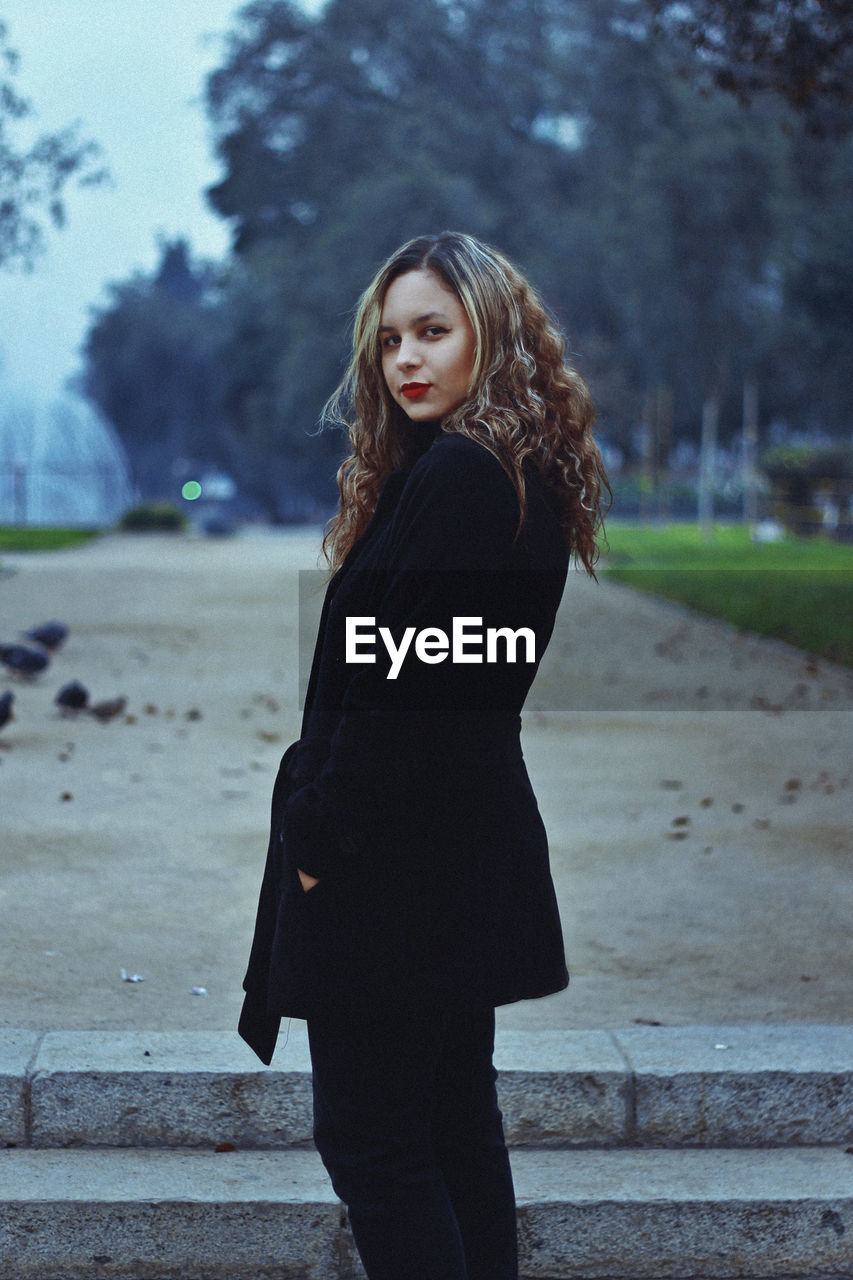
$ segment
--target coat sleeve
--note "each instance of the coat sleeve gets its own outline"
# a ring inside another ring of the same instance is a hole
[[[478,713],[487,715],[499,693],[493,668],[474,663],[428,662],[419,660],[411,646],[395,680],[388,678],[390,664],[384,644],[376,643],[376,663],[354,666],[326,762],[316,778],[293,793],[284,812],[282,836],[287,858],[293,866],[321,878],[358,859],[387,814],[400,811],[415,788],[458,748],[458,734]],[[506,572],[517,529],[520,512],[514,486],[496,458],[484,447],[463,437],[442,437],[414,467],[394,516],[375,627],[388,627],[398,646],[407,629],[437,628],[451,636],[454,617],[483,617],[488,611],[497,579]]]
[[[292,783],[288,773],[299,743],[292,743],[281,758],[271,803],[271,834],[261,889],[249,962],[243,985],[245,994],[238,1025],[239,1034],[267,1066],[271,1062],[280,1025],[280,1015],[269,1011],[269,978],[270,960],[281,888],[281,851],[276,838],[282,810]]]

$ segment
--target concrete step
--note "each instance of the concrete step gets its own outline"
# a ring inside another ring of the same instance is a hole
[[[219,1154],[182,1150],[28,1150],[0,1151],[0,1275],[5,1280],[203,1280],[353,1280],[360,1275],[343,1214],[315,1154],[301,1151],[259,1151]],[[797,1280],[848,1280],[853,1273],[853,1156],[829,1147],[779,1150],[660,1150],[512,1151],[519,1211],[522,1275],[530,1280]]]
[[[510,1144],[546,1147],[585,1146],[764,1147],[853,1143],[853,1028],[842,1026],[754,1026],[677,1028],[635,1027],[615,1032],[561,1030],[498,1032],[496,1051],[501,1103]],[[272,1068],[263,1068],[234,1032],[0,1032],[0,1144],[37,1147],[108,1146],[214,1146],[226,1140],[241,1148],[309,1147],[311,1140],[310,1062],[303,1023],[294,1023],[281,1038]]]

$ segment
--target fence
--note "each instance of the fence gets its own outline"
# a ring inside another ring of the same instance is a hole
[[[132,494],[127,474],[122,467],[107,463],[30,464],[21,462],[0,463],[0,524],[19,526],[44,525],[98,526],[113,523],[130,503]]]

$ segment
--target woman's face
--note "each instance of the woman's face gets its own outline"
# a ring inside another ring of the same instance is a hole
[[[380,319],[380,334],[382,369],[390,394],[413,422],[445,417],[467,399],[474,363],[476,338],[466,312],[455,293],[436,275],[428,269],[417,269],[397,277],[387,289]]]

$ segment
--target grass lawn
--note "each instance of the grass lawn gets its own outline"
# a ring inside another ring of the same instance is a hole
[[[93,529],[50,527],[0,527],[0,551],[46,551],[71,546],[88,541],[98,536],[99,530]]]
[[[853,667],[853,547],[819,539],[788,538],[779,543],[751,543],[747,527],[737,525],[715,526],[710,545],[705,545],[695,524],[635,525],[612,523],[606,528],[611,549],[601,557],[601,572],[644,591],[678,601],[703,613],[721,618],[745,629],[778,638],[810,653]]]

